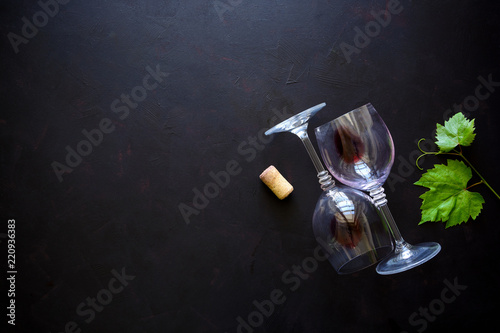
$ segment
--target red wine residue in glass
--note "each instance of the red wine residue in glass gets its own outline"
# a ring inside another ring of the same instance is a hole
[[[361,138],[357,134],[353,133],[346,128],[342,127],[338,127],[335,131],[334,136],[334,143],[338,154],[346,163],[351,164],[356,162],[361,159],[364,153],[364,145]]]
[[[343,246],[350,248],[355,248],[358,244],[362,236],[362,229],[360,224],[357,218],[352,221],[347,222],[345,221],[339,221],[334,217],[333,217],[330,224],[330,229],[334,239]]]

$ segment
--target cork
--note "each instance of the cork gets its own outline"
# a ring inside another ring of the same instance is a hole
[[[293,190],[293,186],[287,181],[273,165],[270,165],[267,169],[263,171],[259,177],[273,192],[281,201],[288,196]]]

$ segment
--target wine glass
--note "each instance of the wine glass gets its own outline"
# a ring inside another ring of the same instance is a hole
[[[307,134],[307,128],[309,119],[327,104],[322,103],[304,111],[278,124],[264,133],[268,135],[281,132],[289,132],[298,136],[302,141],[316,169],[320,184],[323,191],[317,202],[313,217],[313,229],[316,239],[328,256],[328,260],[339,274],[346,274],[353,273],[376,263],[393,251],[393,245],[389,231],[369,196],[358,190],[342,186],[337,186],[329,173],[324,168]]]
[[[375,205],[380,211],[394,238],[395,244],[394,252],[380,262],[376,269],[379,274],[385,275],[403,272],[426,262],[438,254],[441,248],[440,244],[433,242],[428,242],[415,245],[411,245],[404,240],[388,207],[383,185],[390,173],[394,160],[394,144],[390,132],[380,116],[371,104],[366,104],[339,117],[315,129],[315,132],[323,159],[328,169],[337,180],[351,187],[369,192],[374,201]]]

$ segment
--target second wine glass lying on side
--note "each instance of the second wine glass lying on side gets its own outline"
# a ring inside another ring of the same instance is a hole
[[[350,274],[373,265],[393,251],[393,244],[387,228],[369,196],[358,190],[342,186],[336,186],[330,174],[324,168],[307,134],[308,120],[327,104],[323,103],[304,111],[280,123],[267,131],[266,135],[281,132],[289,132],[298,136],[302,141],[316,169],[320,184],[323,191],[317,202],[313,217],[313,230],[318,242],[329,256],[328,260],[339,274]]]
[[[438,254],[441,248],[440,244],[433,242],[422,243],[412,246],[404,240],[388,207],[384,192],[383,185],[390,173],[394,160],[394,144],[389,131],[382,119],[371,104],[366,104],[339,117],[317,128],[315,132],[323,159],[328,169],[337,180],[352,187],[369,192],[387,223],[393,235],[395,242],[395,251],[377,265],[377,273],[384,275],[392,274],[408,270],[426,262]]]

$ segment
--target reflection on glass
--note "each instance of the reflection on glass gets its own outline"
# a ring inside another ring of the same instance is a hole
[[[376,180],[376,177],[367,163],[360,159],[359,159],[353,163],[355,173],[367,182],[370,182]]]
[[[348,198],[344,193],[336,191],[328,191],[327,194],[337,206],[337,211],[334,215],[331,222],[330,227],[334,240],[343,246],[351,248],[355,248],[359,242],[362,233],[361,226],[357,217],[353,201]]]

